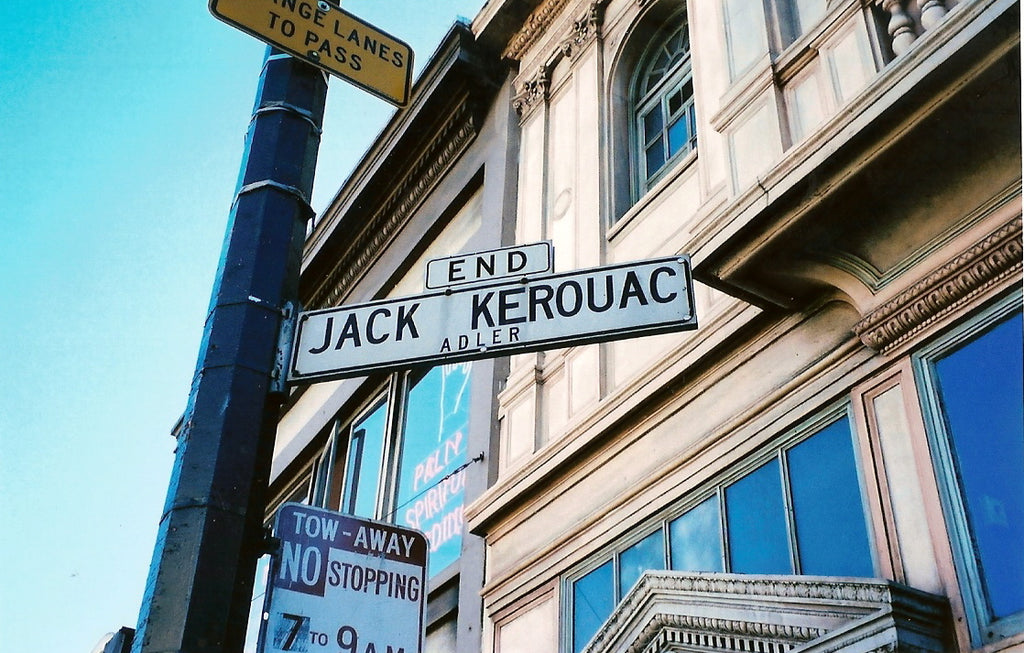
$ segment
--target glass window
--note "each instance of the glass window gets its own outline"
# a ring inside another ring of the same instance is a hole
[[[718,495],[716,494],[669,523],[671,567],[674,570],[719,572],[724,571],[722,548],[721,520]]]
[[[613,610],[615,602],[613,590],[613,562],[608,561],[574,582],[572,586],[572,611],[573,615],[572,646],[573,653],[579,653],[594,635]]]
[[[463,543],[466,469],[468,465],[471,363],[435,367],[393,377],[388,390],[377,397],[349,427],[341,418],[328,427],[334,434],[328,441],[314,473],[314,497],[323,498],[324,507],[364,517],[387,520],[425,532],[430,545],[429,575],[434,576],[459,559]]]
[[[850,431],[845,421],[837,421],[788,451],[787,458],[800,569],[803,574],[866,577],[874,574]]]
[[[970,566],[990,620],[996,620],[1024,612],[1024,417],[1022,403],[1024,392],[1024,351],[1022,345],[1022,316],[1019,311],[970,342],[935,359],[932,365],[942,420],[938,427],[947,443],[951,473],[946,482],[954,497],[952,522],[965,523],[970,542],[957,542],[960,547],[974,549],[961,552],[962,562]]]
[[[791,0],[796,18],[797,26],[797,33],[802,34],[808,31],[813,27],[824,17],[826,9],[826,0]]]
[[[382,398],[368,413],[353,424],[349,441],[344,493],[342,507],[343,512],[369,518],[377,517],[376,509],[383,462],[388,402]]]
[[[257,559],[252,598],[250,602],[243,653],[256,653],[259,639],[259,634],[262,627],[267,585],[271,566],[272,556],[268,554]]]
[[[784,574],[792,573],[787,530],[785,506],[778,460],[773,460],[726,488],[725,492],[729,550],[732,571],[739,573]]]
[[[811,30],[824,18],[827,8],[827,0],[772,0],[771,2],[777,36],[779,40],[778,47],[785,49],[801,36]]]
[[[581,650],[619,602],[646,570],[664,569],[667,559],[672,570],[682,571],[769,574],[804,574],[872,577],[874,569],[849,420],[843,414],[795,445],[777,449],[767,462],[730,483],[715,486],[711,495],[679,515],[663,520],[660,528],[634,543],[613,553],[610,560],[570,584],[573,598],[572,621],[573,652]],[[585,603],[576,602],[579,594]],[[787,497],[792,499],[788,510]]]
[[[658,530],[643,539],[622,552],[619,559],[619,585],[618,598],[624,597],[646,570],[659,570],[665,568],[665,554],[664,537],[662,531]]]
[[[463,517],[466,454],[469,422],[469,386],[471,363],[434,367],[412,383],[406,393],[405,412],[402,432],[396,506],[396,523],[426,532],[430,545],[430,570],[431,576],[455,561],[460,554]]]
[[[634,108],[639,194],[643,193],[660,178],[670,163],[696,148],[696,125],[688,27],[684,19],[645,53],[638,71],[632,104]]]
[[[759,58],[767,52],[767,36],[765,23],[764,8],[759,0],[725,0],[726,31],[730,57],[730,68],[733,79],[741,75]]]

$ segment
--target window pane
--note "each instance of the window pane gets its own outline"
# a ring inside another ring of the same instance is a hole
[[[643,117],[644,131],[644,145],[649,144],[656,139],[660,139],[664,123],[661,108],[658,106],[650,111]]]
[[[690,138],[688,128],[689,124],[686,114],[682,114],[676,118],[669,128],[669,135],[670,157],[688,145]]]
[[[825,14],[826,4],[826,0],[795,0],[795,6],[798,24],[799,34],[806,32],[817,24]]]
[[[765,22],[762,3],[749,0],[726,0],[726,14],[733,78],[740,74],[756,60],[767,52],[767,38],[765,28]]]
[[[269,555],[263,555],[256,561],[255,577],[248,616],[243,653],[256,653],[259,633],[262,625],[267,583],[273,558]]]
[[[386,424],[387,402],[382,400],[372,411],[353,425],[350,440],[346,468],[346,479],[342,511],[359,516],[371,518],[376,516],[376,500],[383,464],[383,452]]]
[[[667,39],[664,47],[668,55],[669,60],[673,62],[677,61],[688,48],[684,40],[684,29],[678,29]]]
[[[1022,319],[1019,313],[976,340],[937,361],[935,369],[966,510],[992,612],[996,618],[1024,610],[1024,451],[1024,422],[1022,404],[1024,370],[1022,344]]]
[[[684,103],[692,98],[694,94],[693,87],[693,79],[688,79],[682,86],[680,90],[680,95],[684,101]]]
[[[328,439],[328,446],[318,460],[312,485],[313,493],[310,504],[321,507],[334,508],[330,504],[329,494],[332,475],[343,471],[343,468],[333,469],[334,462],[330,457],[330,452],[333,441]]]
[[[697,144],[697,140],[696,136],[697,132],[696,125],[696,109],[695,105],[691,105],[688,109],[687,114],[690,126],[689,134],[690,134],[690,148],[696,148]]]
[[[649,54],[642,74],[638,100],[642,100],[665,76],[667,72],[682,60],[689,50],[688,34],[685,25],[683,25],[669,36],[660,47]]]
[[[661,141],[659,140],[646,151],[646,178],[648,180],[658,172],[665,163],[665,155]]]
[[[466,460],[469,413],[469,387],[471,363],[434,367],[413,384],[407,393],[399,469],[395,522],[425,532],[430,544],[429,572],[432,576],[459,558],[463,525],[465,470],[454,473]]]
[[[726,508],[731,571],[738,573],[781,574],[792,573],[789,550],[785,508],[780,479],[779,462],[774,460],[726,488]]]
[[[803,574],[869,577],[874,574],[848,419],[844,419],[835,422],[790,450],[787,454],[798,552]]]
[[[702,571],[719,572],[724,571],[722,549],[719,501],[717,495],[711,497],[682,515],[669,524],[671,569],[681,571]]]
[[[619,599],[624,596],[647,570],[660,570],[665,568],[664,536],[660,530],[653,533],[624,551],[620,555],[619,563],[620,567],[619,576]]]
[[[572,591],[573,613],[572,650],[576,653],[581,651],[612,612],[615,604],[613,582],[613,562],[609,561],[573,583]]]
[[[681,107],[683,102],[682,89],[680,89],[670,94],[668,101],[668,114],[671,116],[675,116]]]

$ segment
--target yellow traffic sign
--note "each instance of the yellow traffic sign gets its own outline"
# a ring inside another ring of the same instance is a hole
[[[216,17],[267,43],[347,80],[387,101],[400,106],[407,105],[411,82],[413,52],[407,44],[383,32],[343,10],[338,5],[322,0],[209,0],[210,11]]]

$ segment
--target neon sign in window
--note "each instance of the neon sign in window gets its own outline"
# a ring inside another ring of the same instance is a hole
[[[411,377],[406,396],[402,433],[396,502],[395,522],[424,532],[430,544],[429,573],[434,575],[456,560],[460,555],[464,522],[463,514],[469,420],[471,363],[434,367],[418,378]]]

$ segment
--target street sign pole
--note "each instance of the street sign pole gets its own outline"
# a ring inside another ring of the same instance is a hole
[[[263,547],[263,520],[276,421],[283,394],[274,382],[279,333],[289,307],[297,303],[300,260],[307,222],[313,213],[309,205],[328,83],[323,72],[276,50],[268,49],[246,142],[239,185],[230,217],[185,417],[132,650],[137,653],[242,651],[256,563]]]

